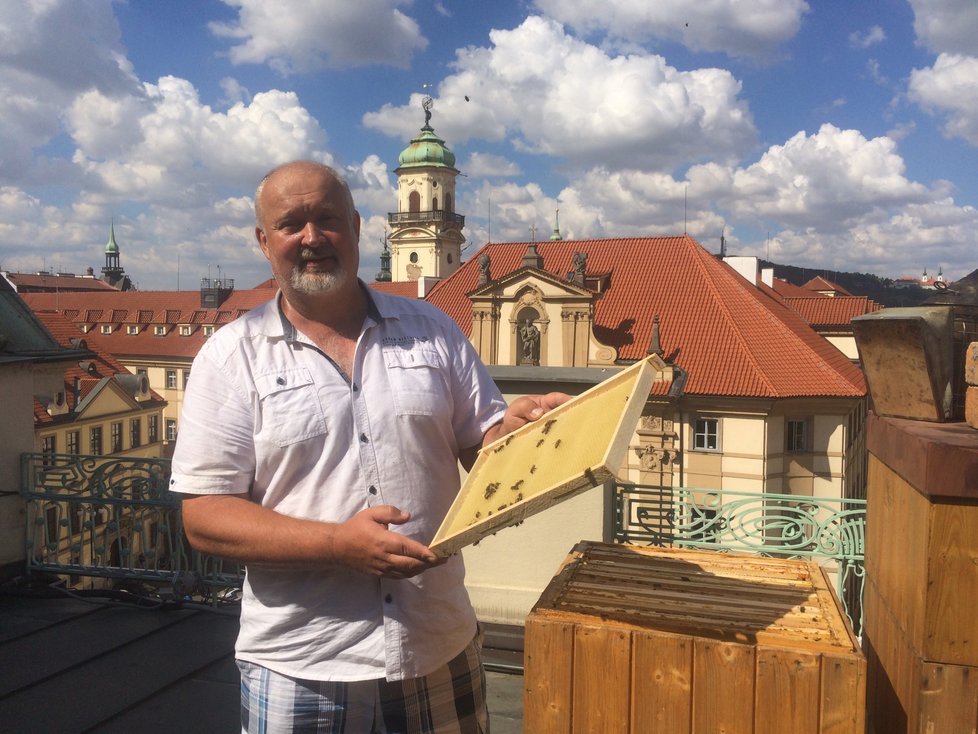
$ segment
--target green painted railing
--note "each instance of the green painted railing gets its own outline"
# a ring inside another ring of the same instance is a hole
[[[214,600],[235,593],[243,580],[243,567],[191,550],[183,531],[180,510],[180,496],[169,491],[170,460],[128,457],[30,453],[22,455],[21,494],[27,501],[26,563],[28,572],[110,579],[112,584],[145,583],[171,586],[176,597],[197,596]]]
[[[724,552],[748,552],[770,557],[814,560],[824,567],[834,579],[836,591],[856,634],[861,634],[864,582],[864,547],[866,512],[866,500],[669,487],[618,482],[614,489],[614,540],[622,543],[662,547],[682,547]]]

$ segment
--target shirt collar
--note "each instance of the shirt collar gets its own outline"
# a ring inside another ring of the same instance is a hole
[[[366,298],[367,318],[375,323],[379,323],[385,318],[396,318],[396,314],[390,313],[383,313],[375,298],[375,294],[358,278],[358,283]],[[282,304],[283,295],[280,289],[275,296],[275,305],[279,318],[282,334],[287,341],[291,343],[295,341],[298,333],[296,328],[289,320],[284,311]]]

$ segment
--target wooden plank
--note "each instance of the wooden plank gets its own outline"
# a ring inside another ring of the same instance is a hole
[[[756,651],[756,669],[754,727],[755,734],[819,734],[820,660],[818,655],[783,649],[758,647]]]
[[[978,505],[961,500],[958,504],[938,503],[931,506],[932,528],[928,557],[928,581],[922,635],[923,642],[921,652],[924,659],[959,665],[978,667],[978,616],[975,612],[975,605],[978,598]]]
[[[755,688],[754,674],[755,664],[755,650],[751,646],[698,639],[694,640],[693,672],[693,705],[692,710],[694,734],[753,734]]]
[[[961,734],[974,734],[978,729],[978,669],[970,666],[949,665],[925,661],[920,668],[919,717],[915,731],[924,732],[953,732]]]
[[[908,732],[909,710],[912,705],[914,680],[913,665],[913,652],[906,638],[901,637],[895,621],[886,608],[875,585],[868,580],[865,589],[864,597],[865,611],[865,644],[871,651],[873,687],[868,696],[867,718],[875,734],[901,734]]]
[[[613,478],[621,466],[655,377],[665,371],[665,363],[654,354],[568,401],[539,420],[528,424],[483,448],[430,545],[431,550],[443,558],[488,535]]]
[[[923,647],[924,591],[928,583],[927,573],[928,539],[930,520],[930,506],[927,500],[878,459],[871,455],[869,460],[867,516],[873,519],[867,525],[867,541],[865,557],[867,579],[875,584],[886,607],[896,614],[899,628],[912,640],[915,648],[920,651]]]
[[[818,730],[820,734],[864,734],[866,723],[866,661],[853,656],[835,657],[826,653],[821,660],[821,696],[819,717],[820,725]]]
[[[597,626],[580,625],[575,629],[574,646],[574,671],[572,697],[572,733],[577,734],[626,734],[629,730],[631,679],[631,634],[626,630]]]
[[[571,731],[574,630],[575,624],[541,619],[531,613],[526,620],[524,643],[524,731],[552,734],[567,734]]]
[[[634,734],[660,732],[672,734],[690,734],[692,725],[693,639],[687,636],[643,631],[634,633],[632,639],[632,682],[630,730]]]

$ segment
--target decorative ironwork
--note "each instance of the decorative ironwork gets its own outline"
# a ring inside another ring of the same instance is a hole
[[[27,500],[27,571],[74,576],[99,577],[119,582],[169,583],[182,594],[196,593],[212,597],[241,586],[244,568],[191,550],[183,531],[179,495],[169,492],[170,462],[162,459],[60,454],[23,454],[21,495]]]
[[[685,547],[725,552],[732,551],[756,553],[763,556],[817,560],[834,577],[838,595],[857,635],[861,632],[864,577],[865,500],[714,490],[620,483],[615,486],[615,540],[623,543],[664,547]]]
[[[465,216],[456,213],[439,210],[428,210],[430,211],[407,212],[388,213],[388,221],[391,225],[402,223],[434,221],[441,221],[453,224],[460,228],[464,226]]]

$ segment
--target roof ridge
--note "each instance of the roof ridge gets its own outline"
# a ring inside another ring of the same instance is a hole
[[[742,328],[733,316],[726,301],[717,288],[711,273],[702,262],[703,253],[710,257],[712,257],[687,234],[683,234],[681,241],[688,247],[692,244],[692,249],[696,266],[700,268],[711,294],[718,306],[732,326],[732,331],[742,351],[751,365],[758,378],[772,394],[777,394],[778,390],[774,383],[770,380],[758,361],[744,336]],[[730,269],[729,276],[740,277],[730,266],[725,266]]]

